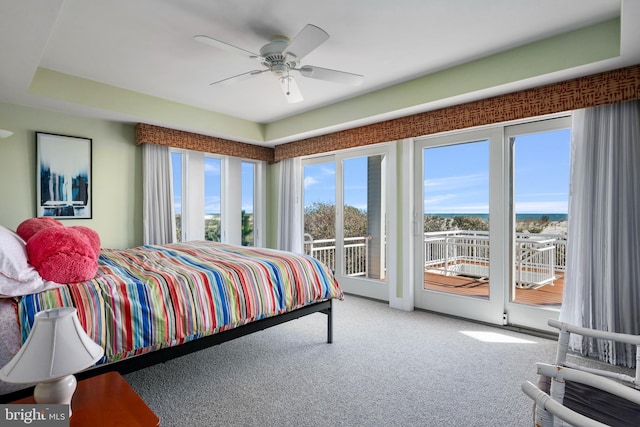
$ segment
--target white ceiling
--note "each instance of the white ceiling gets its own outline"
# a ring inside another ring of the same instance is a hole
[[[0,11],[0,102],[52,109],[82,115],[136,121],[135,117],[29,94],[28,89],[36,70],[40,67],[259,123],[269,123],[384,88],[495,53],[612,18],[620,15],[621,0],[325,0],[319,1],[289,0],[3,0]],[[303,59],[302,63],[365,75],[364,83],[354,87],[296,76],[305,101],[295,104],[287,104],[274,75],[268,73],[228,86],[208,84],[262,66],[251,59],[193,41],[193,35],[204,34],[256,53],[273,35],[282,34],[292,38],[309,22],[320,27],[330,34],[329,39]],[[640,62],[636,57],[626,62]]]

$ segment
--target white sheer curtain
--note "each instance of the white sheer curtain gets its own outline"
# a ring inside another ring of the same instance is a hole
[[[302,231],[302,178],[302,164],[301,159],[297,158],[281,160],[279,181],[280,185],[279,192],[278,217],[279,222],[278,245],[278,249],[299,253],[303,252]]]
[[[569,199],[568,254],[565,286],[560,320],[580,326],[613,332],[640,334],[640,109],[638,100],[575,111],[573,118],[571,164],[571,191]],[[573,349],[613,364],[635,367],[635,349],[602,341],[576,339],[571,344]]]
[[[175,223],[172,205],[173,201],[172,190],[171,157],[169,147],[152,144],[143,144],[143,244],[164,244],[173,242],[175,234]]]

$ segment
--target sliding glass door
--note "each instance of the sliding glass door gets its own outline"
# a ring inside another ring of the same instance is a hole
[[[386,182],[388,162],[385,148],[374,148],[365,150],[351,151],[330,156],[308,159],[304,161],[304,251],[317,258],[334,270],[343,289],[347,292],[387,301],[389,294],[387,279],[387,229]]]
[[[509,323],[536,328],[540,328],[540,324],[546,325],[547,319],[557,317],[562,300],[567,256],[568,208],[570,160],[570,117],[511,126],[505,128],[505,139],[510,149],[512,170],[511,203],[513,207],[513,227],[511,231],[513,270],[508,291],[508,298],[505,309]]]
[[[417,215],[420,233],[416,234],[416,266],[415,306],[421,308],[493,323],[501,322],[502,314],[500,306],[503,292],[500,286],[500,248],[492,247],[494,215],[500,217],[496,209],[491,210],[491,169],[501,162],[500,137],[495,131],[481,131],[445,137],[423,139],[418,145],[415,169],[419,175],[420,185],[416,185]]]
[[[570,134],[570,117],[564,117],[510,126],[502,126],[417,140],[415,165],[416,175],[415,196],[419,231],[416,235],[415,254],[415,306],[421,308],[498,324],[510,324],[545,330],[548,318],[557,318],[562,297],[568,217]]]

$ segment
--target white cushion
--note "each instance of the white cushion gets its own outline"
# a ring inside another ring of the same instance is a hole
[[[10,297],[24,295],[39,292],[46,289],[59,286],[55,282],[44,281],[35,268],[29,264],[28,259],[25,242],[14,232],[0,225],[0,297]]]

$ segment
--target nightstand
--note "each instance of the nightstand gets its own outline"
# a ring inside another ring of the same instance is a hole
[[[70,427],[90,426],[95,427],[122,426],[157,427],[160,423],[159,419],[119,373],[115,372],[110,372],[79,381],[71,403],[72,415],[70,422]],[[11,402],[18,404],[26,404],[35,403],[33,396]]]

